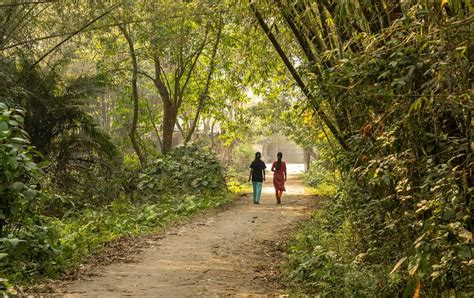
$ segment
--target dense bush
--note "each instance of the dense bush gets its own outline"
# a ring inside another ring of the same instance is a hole
[[[362,297],[377,296],[377,285],[374,281],[373,273],[366,269],[362,270],[351,259],[352,253],[350,229],[345,226],[341,228],[340,223],[332,222],[332,218],[323,210],[314,215],[310,221],[306,222],[294,238],[291,245],[288,249],[289,253],[286,265],[285,277],[291,290],[309,295],[316,295],[324,292],[324,296],[335,297],[349,296]]]
[[[96,75],[62,78],[65,67],[42,70],[33,67],[28,59],[22,57],[16,60],[5,58],[0,60],[0,101],[6,103],[11,107],[22,110],[22,114],[13,116],[22,118],[21,127],[28,135],[28,145],[34,147],[38,154],[34,157],[34,161],[39,162],[47,161],[41,170],[46,174],[41,184],[43,188],[47,188],[52,193],[58,193],[65,197],[69,197],[71,202],[80,207],[87,204],[99,205],[109,203],[118,196],[120,183],[121,171],[120,156],[116,147],[111,141],[109,136],[97,127],[97,122],[88,111],[91,101],[99,94],[104,91],[106,80],[103,76]],[[55,215],[55,209],[61,209],[53,205],[47,206],[50,214]],[[91,184],[96,186],[91,188]]]
[[[358,238],[353,232],[354,224],[346,216],[341,199],[334,197],[327,201],[324,207],[313,215],[311,219],[302,223],[300,228],[288,245],[288,256],[284,263],[284,277],[290,291],[295,294],[320,295],[331,297],[392,297],[403,290],[402,282],[406,281],[399,274],[386,278],[392,268],[383,263],[369,262],[370,258],[365,252],[361,252],[356,249]]]
[[[327,200],[328,208],[342,214],[343,222],[329,231],[320,221],[333,221],[332,213],[323,212],[302,233],[294,244],[290,255],[289,280],[296,290],[331,296],[350,295],[351,291],[357,296],[402,296],[423,295],[430,296],[459,295],[472,296],[474,292],[473,230],[473,170],[472,149],[474,136],[472,114],[473,108],[471,75],[474,49],[466,43],[472,33],[472,17],[466,17],[460,9],[459,19],[435,17],[431,8],[416,5],[402,8],[403,18],[379,33],[365,36],[375,44],[358,52],[346,54],[348,59],[342,59],[329,68],[323,69],[320,84],[325,86],[324,95],[337,97],[338,105],[347,107],[348,114],[345,133],[350,146],[348,150],[334,152],[341,177],[337,199]],[[334,87],[326,86],[349,86],[349,91]]]
[[[30,147],[27,133],[23,130],[24,116],[24,111],[19,109],[11,109],[5,103],[0,103],[0,238],[9,232],[4,230],[6,223],[11,225],[15,222],[30,214],[28,206],[36,196],[37,181],[34,180],[39,168],[33,160],[33,154],[32,147]]]
[[[248,174],[250,162],[255,158],[255,150],[251,145],[247,144],[239,144],[233,151],[232,160],[231,164],[235,168],[237,172]]]
[[[200,210],[218,206],[232,199],[232,194],[227,192],[223,168],[213,154],[202,151],[195,146],[177,148],[168,155],[162,157],[137,178],[134,172],[119,178],[114,175],[109,179],[116,179],[117,185],[111,186],[113,190],[121,189],[111,203],[100,198],[87,204],[77,205],[77,199],[68,195],[59,195],[46,186],[39,193],[31,180],[38,171],[36,164],[32,162],[26,134],[21,128],[22,119],[20,110],[7,109],[4,105],[0,105],[2,109],[0,128],[0,158],[2,170],[1,185],[3,222],[7,223],[3,237],[0,242],[0,282],[7,288],[6,278],[12,282],[28,283],[44,276],[55,277],[84,260],[84,258],[97,251],[107,243],[122,236],[141,234],[157,230],[169,223],[186,217]],[[48,186],[47,176],[41,175],[38,179]],[[100,189],[95,188],[95,196],[100,196]],[[109,181],[99,184],[107,187]],[[138,190],[136,185],[139,180]]]
[[[176,147],[172,152],[155,160],[143,173],[139,175],[139,181],[138,186],[143,196],[159,198],[162,194],[172,194],[177,195],[206,193],[225,190],[225,176],[224,169],[217,158],[214,153],[202,149],[194,145]]]
[[[312,188],[312,194],[320,196],[332,196],[336,194],[337,188],[337,184],[339,180],[339,175],[337,170],[333,166],[329,165],[326,161],[322,160],[317,160],[312,162],[309,170],[303,174],[303,178],[304,184]]]
[[[7,285],[6,274],[28,270],[38,267],[40,263],[45,262],[46,268],[50,263],[50,257],[55,253],[51,245],[51,231],[42,225],[40,218],[31,207],[36,204],[41,194],[38,189],[39,169],[37,165],[33,160],[35,153],[30,145],[28,134],[23,130],[24,118],[24,111],[20,109],[10,108],[5,103],[0,103],[0,275],[0,283],[5,289]],[[20,261],[15,257],[20,254],[25,254],[29,256]],[[30,267],[24,264],[29,263]]]

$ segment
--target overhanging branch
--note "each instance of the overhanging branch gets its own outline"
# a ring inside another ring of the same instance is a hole
[[[320,105],[304,82],[288,58],[273,34],[268,26],[265,22],[262,16],[252,1],[250,0],[250,5],[251,9],[257,20],[260,26],[271,42],[274,48],[277,52],[287,68],[295,80],[298,85],[309,100],[316,112],[320,118],[329,129],[340,145],[345,151],[350,151],[349,147],[335,126],[323,110],[322,110]]]

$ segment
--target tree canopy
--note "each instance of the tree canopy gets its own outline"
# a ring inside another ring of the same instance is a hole
[[[208,194],[225,192],[233,169],[241,169],[251,157],[250,145],[266,135],[281,133],[318,158],[314,178],[327,172],[338,194],[328,199],[322,215],[302,234],[309,237],[290,254],[288,282],[305,294],[373,296],[450,295],[469,295],[473,293],[473,140],[474,5],[471,0],[448,0],[258,1],[196,0],[174,1],[119,1],[8,1],[0,6],[0,266],[9,279],[56,273],[67,267],[61,254],[60,223],[87,213],[90,207],[105,207],[123,200],[128,207],[162,203],[151,208],[171,208],[169,187],[180,189],[179,204],[190,204],[188,190],[196,188],[200,196],[193,208],[214,206],[228,199],[210,200]],[[338,239],[342,246],[336,249],[330,239]],[[24,264],[23,269],[11,270],[12,264]],[[24,250],[14,253],[17,244],[24,245]],[[29,245],[35,246],[36,255],[30,255]],[[38,227],[51,231],[41,235]]]

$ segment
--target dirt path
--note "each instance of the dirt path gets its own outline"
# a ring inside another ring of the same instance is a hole
[[[167,233],[163,239],[157,240],[140,254],[137,261],[133,263],[115,264],[98,269],[96,275],[87,280],[76,281],[65,287],[66,297],[87,296],[105,297],[103,296],[121,296],[185,297],[237,295],[237,296],[260,295],[278,295],[281,291],[276,284],[269,279],[277,261],[275,249],[299,220],[305,217],[316,205],[316,200],[312,197],[304,195],[304,190],[299,181],[290,179],[288,186],[288,193],[284,196],[282,205],[276,205],[272,194],[273,190],[271,182],[266,182],[260,205],[253,205],[250,197],[240,199],[225,208],[206,217],[199,218]]]

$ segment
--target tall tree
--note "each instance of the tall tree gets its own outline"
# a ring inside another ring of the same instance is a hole
[[[118,26],[120,30],[127,42],[129,50],[130,58],[132,63],[131,78],[132,95],[133,107],[133,111],[132,120],[130,125],[129,136],[133,147],[139,159],[142,166],[145,166],[146,162],[145,158],[141,151],[140,146],[137,140],[137,126],[139,110],[139,101],[138,80],[138,76],[139,70],[137,54],[135,48],[134,41],[129,30],[126,25],[119,24]]]

